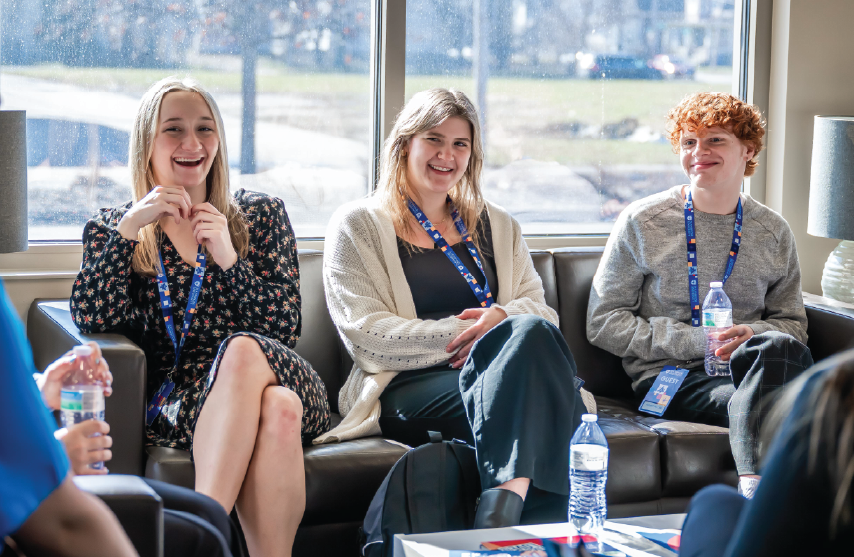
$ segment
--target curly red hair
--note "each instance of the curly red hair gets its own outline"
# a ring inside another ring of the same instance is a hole
[[[748,177],[753,175],[758,164],[757,157],[763,148],[762,138],[765,134],[765,123],[759,110],[755,105],[747,104],[731,94],[702,92],[686,96],[677,106],[670,110],[667,116],[668,124],[666,129],[675,153],[679,151],[681,134],[683,127],[690,131],[700,134],[707,128],[718,127],[726,129],[732,133],[743,143],[754,150],[754,156],[747,162],[744,175]]]

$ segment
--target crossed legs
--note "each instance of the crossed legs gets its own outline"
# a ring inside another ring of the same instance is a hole
[[[278,385],[278,381],[258,343],[249,336],[239,336],[231,339],[220,362],[215,382],[200,412],[194,434],[193,452],[196,474],[195,490],[216,500],[229,512],[236,505],[251,557],[290,556],[294,538],[305,508],[305,481],[301,439],[302,405],[298,396],[291,390]]]

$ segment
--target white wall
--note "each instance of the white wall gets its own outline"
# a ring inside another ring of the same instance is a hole
[[[769,94],[768,105],[767,177],[765,185],[765,203],[785,217],[794,231],[803,275],[803,290],[820,295],[821,272],[828,255],[839,241],[813,237],[807,234],[810,166],[814,116],[821,114],[854,114],[854,34],[851,24],[854,19],[854,0],[775,0],[773,4]]]

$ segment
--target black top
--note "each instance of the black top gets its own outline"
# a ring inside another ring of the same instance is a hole
[[[431,249],[419,248],[397,237],[398,249],[406,278],[413,296],[417,317],[421,319],[440,319],[459,314],[465,309],[481,307],[479,301],[464,278],[447,257],[436,245]],[[485,211],[478,223],[477,230],[481,244],[479,252],[493,300],[497,300],[499,286],[496,274],[491,229],[488,217]],[[479,283],[483,283],[483,275],[466,247],[465,243],[461,241],[451,247]]]

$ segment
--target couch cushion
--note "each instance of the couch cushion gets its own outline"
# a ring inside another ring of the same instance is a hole
[[[566,248],[553,250],[556,280],[559,302],[560,328],[573,354],[578,370],[578,376],[585,380],[585,388],[598,396],[607,396],[620,398],[632,396],[631,382],[624,370],[620,358],[590,344],[586,336],[586,314],[592,281],[604,248],[598,247],[591,248]]]
[[[599,414],[606,414],[641,426],[661,435],[662,489],[662,497],[689,497],[703,487],[716,483],[736,485],[737,475],[729,441],[728,429],[719,427],[695,423],[666,420],[642,414],[634,409],[634,402],[597,397]]]
[[[379,437],[370,437],[332,444],[311,446],[304,449],[306,479],[307,507],[301,524],[306,525],[363,520],[371,500],[390,469],[408,449],[403,446]]]
[[[604,413],[600,408],[598,422],[606,436],[609,446],[609,459],[608,480],[605,487],[608,505],[656,500],[662,495],[659,436],[650,430],[635,423]]]
[[[322,252],[317,250],[299,250],[301,306],[302,325],[300,338],[294,350],[309,362],[322,379],[326,387],[331,411],[338,412],[338,393],[352,366],[352,361],[344,349],[327,309],[322,278]]]
[[[559,311],[559,306],[553,254],[548,251],[533,250],[530,253],[536,271],[541,279],[544,290],[545,300],[548,305],[556,311]]]

